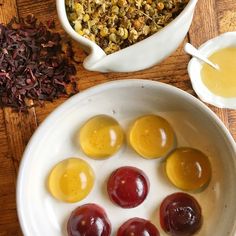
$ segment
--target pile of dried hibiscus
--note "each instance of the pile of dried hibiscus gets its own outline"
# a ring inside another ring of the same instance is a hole
[[[52,101],[57,98],[63,96],[68,96],[67,88],[68,84],[72,86],[75,93],[76,85],[73,76],[76,72],[74,65],[70,63],[68,58],[72,56],[73,53],[71,47],[67,47],[66,53],[62,49],[62,41],[59,34],[51,31],[49,28],[53,27],[53,21],[47,26],[38,21],[34,16],[30,15],[24,19],[12,19],[8,25],[0,24],[0,106],[9,106],[19,110],[27,110],[30,106],[27,105],[27,99],[33,99],[37,105],[43,100]]]

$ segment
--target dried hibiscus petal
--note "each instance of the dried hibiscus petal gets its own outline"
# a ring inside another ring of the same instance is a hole
[[[57,33],[53,32],[47,28],[54,28],[54,22],[52,21],[47,22],[48,27],[36,19],[33,15],[30,15],[25,18],[14,18],[6,25],[0,24],[0,106],[9,106],[17,109],[18,110],[25,110],[28,108],[27,103],[27,99],[52,101],[60,97],[68,96],[67,87],[69,85],[76,91],[75,79],[73,77],[76,72],[75,66],[68,60],[73,53],[70,43],[68,44],[66,50],[63,51],[61,36]]]

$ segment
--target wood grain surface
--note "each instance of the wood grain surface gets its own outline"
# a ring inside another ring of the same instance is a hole
[[[45,118],[52,111],[66,99],[61,99],[52,103],[47,103],[42,107],[32,108],[27,114],[23,113],[17,113],[8,108],[0,109],[0,236],[13,236],[22,235],[18,221],[16,212],[15,193],[17,174],[21,157],[26,145],[36,128]],[[81,91],[93,86],[99,84],[118,79],[147,79],[164,82],[173,85],[186,91],[194,95],[187,72],[187,64],[190,57],[183,52],[183,43],[177,50],[177,51],[159,65],[143,71],[134,73],[109,73],[105,74],[86,71],[80,62],[77,67],[78,71],[77,75],[79,87]],[[221,33],[236,30],[236,0],[199,0],[197,6],[191,28],[184,42],[191,42],[193,45],[198,46],[207,40]],[[33,14],[42,21],[53,19],[56,21],[56,25],[59,31],[64,35],[57,18],[55,0],[5,0],[0,2],[0,23],[6,23],[14,16],[24,17],[29,14]],[[214,107],[210,107],[220,118],[224,123],[236,141],[236,110],[219,109]],[[82,50],[77,47],[77,59],[82,62],[85,56]]]

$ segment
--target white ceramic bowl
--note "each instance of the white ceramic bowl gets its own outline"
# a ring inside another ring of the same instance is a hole
[[[155,34],[140,42],[107,56],[105,53],[98,45],[86,38],[81,36],[74,31],[67,18],[64,0],[57,0],[57,10],[59,19],[64,29],[73,39],[77,41],[80,45],[89,55],[84,61],[83,65],[88,70],[106,72],[114,71],[115,72],[128,72],[141,70],[152,66],[160,62],[174,52],[183,40],[188,31],[193,17],[194,9],[198,0],[190,0],[188,4],[182,12],[171,23]]]
[[[189,63],[188,67],[188,71],[192,85],[192,86],[194,90],[201,100],[205,102],[213,105],[220,108],[225,108],[236,109],[236,95],[235,98],[227,98],[216,95],[213,93],[206,87],[201,78],[201,72],[203,64],[204,63],[195,58],[192,58]],[[229,32],[222,34],[206,42],[202,45],[199,48],[200,53],[206,57],[208,57],[218,50],[228,47],[236,47],[236,32]]]
[[[76,130],[89,118],[98,114],[107,114],[117,119],[126,131],[130,123],[138,116],[151,113],[161,115],[169,121],[176,133],[179,146],[190,146],[201,150],[208,155],[212,166],[212,178],[209,185],[204,191],[197,193],[191,193],[201,205],[204,219],[203,227],[195,236],[234,236],[236,232],[236,188],[235,184],[236,174],[236,149],[234,141],[229,132],[217,116],[207,107],[197,99],[185,92],[172,86],[147,80],[125,80],[112,82],[97,86],[75,95],[55,110],[39,127],[31,139],[24,153],[19,172],[17,184],[17,211],[24,236],[59,236],[66,235],[66,223],[72,210],[85,203],[94,202],[104,207],[112,223],[114,236],[117,229],[124,221],[132,217],[141,217],[149,219],[159,228],[162,236],[166,235],[161,229],[159,223],[158,210],[163,199],[169,194],[180,191],[168,181],[163,168],[163,159],[153,160],[147,160],[142,158],[126,146],[118,153],[109,159],[101,161],[93,160],[85,156],[81,150],[75,148],[72,141]],[[48,174],[54,165],[67,157],[81,157],[91,164],[97,177],[94,188],[87,198],[80,202],[72,204],[63,203],[56,200],[47,192],[46,183]],[[150,191],[145,201],[138,207],[131,209],[122,209],[112,204],[106,193],[106,180],[113,170],[124,165],[135,166],[142,169],[147,175],[150,181]]]

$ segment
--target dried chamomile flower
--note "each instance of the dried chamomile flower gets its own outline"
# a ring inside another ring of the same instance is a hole
[[[108,54],[112,53],[126,47],[138,42],[146,38],[155,33],[164,27],[176,17],[183,9],[190,0],[67,0],[65,1],[68,19],[77,33],[93,41],[97,44]]]

